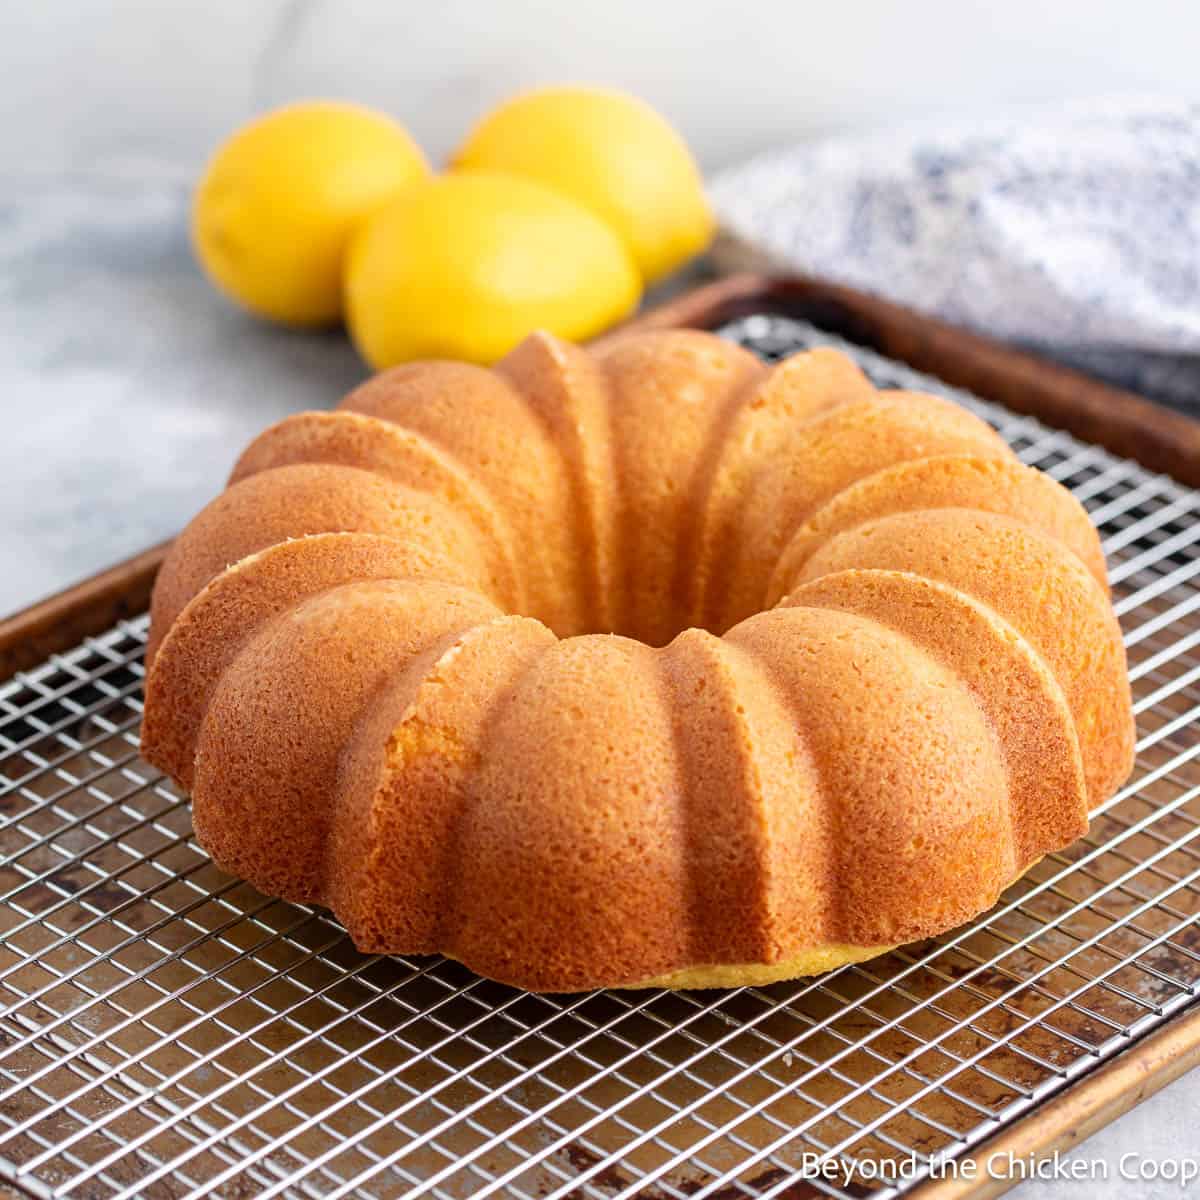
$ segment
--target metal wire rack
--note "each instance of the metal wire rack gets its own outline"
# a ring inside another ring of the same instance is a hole
[[[1102,531],[1130,658],[1139,732],[1137,771],[1077,844],[1042,861],[973,926],[816,979],[731,991],[532,996],[480,980],[452,961],[361,956],[327,914],[270,900],[217,871],[192,839],[186,799],[137,757],[145,618],[129,620],[0,687],[0,1177],[36,1196],[183,1198],[261,1196],[771,1197],[805,1177],[808,1195],[891,1197],[1013,1121],[1200,997],[1200,493],[793,321],[758,314],[723,331],[768,357],[831,341],[850,351],[879,383],[947,393],[992,422],[1021,455],[1075,491]],[[833,1177],[814,1175],[812,1155],[841,1165]]]

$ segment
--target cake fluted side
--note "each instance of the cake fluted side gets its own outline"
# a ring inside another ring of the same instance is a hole
[[[151,603],[151,624],[146,661],[152,664],[161,641],[190,600],[227,567],[274,544],[309,534],[331,532],[378,533],[460,564],[478,586],[491,592],[487,549],[457,509],[433,495],[397,484],[368,471],[337,465],[298,463],[251,475],[230,486],[199,513],[173,543],[156,580]]]
[[[1091,808],[1108,798],[1132,768],[1134,741],[1132,707],[1123,642],[1107,593],[1065,544],[1009,517],[963,507],[898,513],[871,520],[833,536],[811,555],[798,576],[801,583],[852,567],[906,571],[953,586],[995,611],[1031,644],[1058,681],[1070,707],[1080,747]]]
[[[520,558],[526,614],[536,616],[561,636],[571,636],[587,629],[588,600],[582,593],[576,548],[577,526],[571,519],[573,484],[570,468],[553,433],[522,391],[503,373],[458,363],[436,361],[410,364],[384,371],[350,393],[341,403],[341,409],[377,417],[427,438],[463,468],[489,495],[507,525]]]
[[[443,950],[489,977],[537,990],[573,990],[648,977],[689,961],[689,932],[684,905],[688,890],[686,825],[669,701],[659,669],[660,652],[634,640],[609,635],[569,638],[533,659],[494,717],[459,829],[458,854],[468,868],[457,874],[452,919]]]
[[[1088,816],[1088,794],[1074,718],[1058,681],[1035,648],[998,614],[964,592],[931,579],[901,571],[852,569],[825,575],[794,590],[781,606],[836,609],[868,618],[905,637],[943,665],[969,688],[999,741],[1005,762],[1014,866],[1019,873],[1052,848],[1066,844],[1085,833]]]
[[[706,460],[698,474],[689,542],[681,556],[692,565],[684,592],[688,619],[693,625],[705,625],[709,614],[724,610],[728,580],[728,563],[742,497],[763,461],[774,459],[799,427],[840,406],[877,394],[869,380],[844,354],[822,348],[782,360],[764,373],[731,413],[706,453]]]
[[[771,453],[757,458],[750,478],[740,493],[723,530],[715,531],[713,553],[728,581],[723,597],[711,597],[702,622],[711,629],[725,629],[762,608],[772,574],[792,532],[811,514],[857,480],[900,462],[937,455],[964,453],[1006,457],[1011,453],[996,433],[974,415],[937,397],[882,391],[870,397],[838,405],[790,428]]]
[[[580,629],[615,629],[616,625],[616,490],[614,485],[610,386],[606,374],[595,357],[579,347],[564,343],[546,334],[534,334],[496,367],[525,399],[560,453],[569,488],[569,511],[563,515],[574,531],[576,558],[575,591],[578,599]]]
[[[307,536],[280,542],[238,561],[216,577],[191,600],[172,623],[157,654],[147,665],[142,740],[145,755],[189,791],[193,785],[199,730],[220,679],[251,636],[307,598],[338,586],[369,580],[428,580],[477,591],[481,583],[460,565],[437,551],[380,534],[333,533]]]
[[[681,800],[687,831],[689,954],[692,963],[775,963],[797,945],[816,945],[829,927],[832,851],[831,828],[815,762],[771,682],[754,658],[725,640],[695,628],[679,635],[662,653],[660,664],[670,697],[675,746],[685,790]]]
[[[727,633],[728,642],[756,659],[782,697],[786,713],[814,761],[831,855],[820,940],[877,946],[917,938],[966,919],[990,904],[1013,875],[1014,859],[1004,761],[994,731],[962,681],[905,637],[871,619],[837,610],[795,607],[756,614]]]
[[[271,894],[298,901],[323,900],[328,893],[328,844],[339,815],[331,800],[335,795],[342,753],[376,693],[413,657],[469,627],[500,615],[478,592],[427,581],[381,579],[355,582],[315,594],[270,621],[254,635],[222,673],[200,727],[192,792],[194,826],[199,839],[218,864]]]
[[[613,596],[615,611],[613,631],[659,647],[680,630],[685,597],[681,585],[690,563],[688,531],[703,500],[704,470],[711,443],[724,437],[729,418],[764,373],[763,363],[736,345],[692,330],[647,333],[614,340],[595,354],[608,382],[612,450],[611,476],[616,516],[613,525],[617,571]]]
[[[459,829],[475,796],[474,781],[487,754],[494,753],[490,728],[516,683],[537,657],[552,650],[558,640],[543,624],[529,618],[502,616],[470,628],[397,666],[392,682],[373,698],[344,748],[335,801],[338,818],[328,841],[327,888],[322,900],[333,909],[363,951],[430,953],[446,948],[457,934],[457,899],[463,875],[477,868],[464,849]],[[538,882],[513,880],[508,886],[538,886]]]
[[[490,569],[486,589],[504,607],[519,611],[526,605],[519,549],[507,520],[491,496],[464,467],[423,436],[390,422],[348,411],[304,412],[288,417],[265,430],[243,451],[230,477],[230,486],[264,471],[302,464],[362,469],[389,483],[427,494],[458,512],[474,529]]]
[[[968,455],[944,455],[903,461],[864,477],[840,491],[794,531],[773,572],[765,602],[771,607],[793,588],[808,557],[834,535],[870,520],[906,512],[966,507],[1015,519],[1062,543],[1076,555],[1103,588],[1107,589],[1107,572],[1099,537],[1084,508],[1069,491],[1046,475],[1011,458]]]

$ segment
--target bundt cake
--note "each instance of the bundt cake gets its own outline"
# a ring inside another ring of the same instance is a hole
[[[1022,465],[983,421],[937,396],[875,389],[845,355],[819,348],[768,367],[746,351],[704,332],[676,331],[618,335],[590,352],[535,334],[493,370],[449,362],[412,363],[377,375],[330,412],[299,413],[266,430],[240,457],[227,490],[194,519],[172,547],[153,592],[143,753],[193,795],[195,833],[219,865],[273,896],[330,906],[363,951],[451,955],[488,977],[540,991],[627,985],[726,986],[809,974],[943,931],[978,914],[1039,857],[1072,842],[1131,769],[1133,731],[1126,665],[1097,536],[1080,504],[1053,480]]]

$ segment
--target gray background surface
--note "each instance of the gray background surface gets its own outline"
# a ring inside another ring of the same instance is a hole
[[[837,0],[764,0],[736,5],[711,0],[504,0],[441,0],[434,4],[398,0],[46,0],[40,4],[1,4],[0,165],[61,167],[144,159],[192,168],[213,143],[250,111],[301,95],[347,94],[394,111],[436,158],[447,154],[473,118],[512,89],[538,82],[589,81],[631,88],[657,105],[682,128],[706,167],[717,167],[801,135],[921,116],[960,115],[1108,91],[1162,90],[1200,96],[1194,53],[1200,36],[1200,9],[1188,0],[1006,0]]]
[[[709,169],[799,136],[914,117],[980,112],[1105,91],[1156,88],[1200,96],[1194,49],[1200,39],[1200,7],[1188,3],[1045,0],[802,3],[741,6],[746,25],[730,25],[730,6],[707,2],[483,5],[450,0],[434,5],[368,0],[291,0],[158,4],[143,0],[0,5],[0,450],[0,614],[11,611],[173,533],[220,486],[240,447],[259,429],[289,411],[331,405],[364,371],[341,334],[297,335],[258,324],[232,311],[208,289],[191,262],[186,236],[187,191],[206,154],[228,129],[263,107],[302,95],[345,95],[383,106],[407,122],[435,160],[447,153],[477,114],[519,85],[568,79],[602,82],[638,90],[679,124]],[[1200,1074],[1171,1088],[1087,1143],[1081,1154],[1109,1163],[1109,1181],[1025,1185],[1021,1197],[1179,1196],[1177,1184],[1130,1184],[1117,1172],[1120,1155],[1200,1156]]]

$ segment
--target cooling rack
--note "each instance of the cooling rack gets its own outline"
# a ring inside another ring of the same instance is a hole
[[[795,320],[758,312],[729,323],[722,332],[768,357],[831,341],[851,353],[879,384],[946,393],[989,420],[1021,456],[1074,491],[1101,529],[1130,661],[1138,725],[1137,767],[1128,785],[1096,814],[1086,838],[1041,862],[972,926],[815,979],[730,991],[532,996],[481,980],[450,960],[360,956],[327,913],[270,900],[216,870],[193,840],[185,797],[137,757],[146,617],[127,617],[0,684],[0,1179],[36,1197],[468,1197],[880,1197],[978,1186],[954,1171],[998,1145],[1048,1147],[1049,1137],[1015,1137],[1102,1075],[1110,1092],[1054,1125],[1094,1122],[1131,1099],[1122,1063],[1143,1079],[1193,1060],[1200,1040],[1200,492]]]

